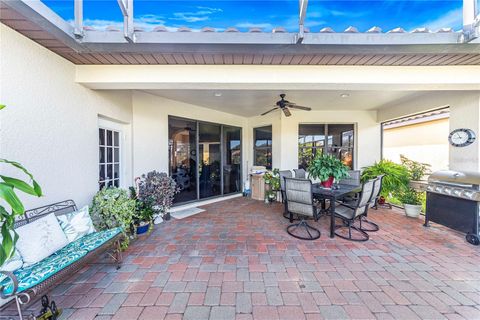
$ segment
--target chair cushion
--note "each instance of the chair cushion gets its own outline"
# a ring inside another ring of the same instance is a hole
[[[354,215],[354,210],[348,207],[344,206],[340,204],[335,207],[335,214],[343,218],[348,219],[353,219]]]
[[[92,220],[89,214],[88,206],[84,206],[83,208],[77,211],[57,216],[60,225],[67,237],[70,243],[77,240],[86,235],[95,232]]]
[[[14,272],[14,274],[17,278],[18,282],[18,288],[17,292],[21,292],[31,288],[47,279],[68,266],[77,261],[89,253],[117,235],[121,232],[121,228],[112,229],[89,234],[69,244],[43,260],[33,265],[24,267]],[[10,294],[13,289],[10,279],[6,278],[0,282],[0,286],[5,286],[4,294]]]
[[[24,267],[37,263],[44,259],[65,246],[69,243],[67,238],[60,225],[54,213],[53,213],[15,229],[19,237],[16,246],[22,257],[24,262]]]
[[[80,249],[84,249],[88,251],[92,251],[111,239],[120,233],[123,230],[119,227],[115,228],[101,231],[92,233],[85,236],[68,245],[67,247],[71,246],[76,247]]]

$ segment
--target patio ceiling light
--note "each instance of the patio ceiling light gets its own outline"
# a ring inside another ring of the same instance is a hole
[[[220,92],[215,92],[214,95],[216,97],[221,97],[222,95],[222,93]]]
[[[341,96],[339,97],[343,98],[347,98],[351,95],[347,93],[343,93],[339,95]]]

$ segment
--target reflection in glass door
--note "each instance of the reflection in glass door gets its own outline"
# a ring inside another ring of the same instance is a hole
[[[229,126],[179,118],[169,117],[169,148],[170,174],[180,188],[180,193],[175,196],[174,203],[181,203],[238,192],[242,192],[242,164],[241,143],[242,129],[237,127]]]
[[[195,200],[197,199],[197,174],[197,166],[196,141],[197,123],[194,121],[170,118],[169,121],[169,143],[170,175],[175,181],[180,189],[180,193],[175,196],[174,202],[176,203]]]
[[[199,190],[200,198],[206,198],[222,194],[221,185],[221,126],[215,124],[199,123],[199,140],[198,144],[199,154]]]
[[[238,192],[241,192],[241,129],[239,128],[227,126],[223,126],[223,186],[223,193],[226,194]]]

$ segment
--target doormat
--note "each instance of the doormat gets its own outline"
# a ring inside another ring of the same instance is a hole
[[[171,212],[170,215],[175,219],[182,219],[205,211],[206,210],[202,209],[194,207],[195,208],[191,208],[180,210],[175,212]]]

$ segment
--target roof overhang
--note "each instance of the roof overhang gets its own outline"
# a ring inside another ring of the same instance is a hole
[[[327,32],[311,33],[302,32],[296,33],[226,32],[134,32],[128,29],[128,35],[124,32],[79,30],[65,21],[39,0],[34,1],[18,0],[1,0],[1,7],[10,9],[31,23],[45,31],[66,46],[62,51],[70,54],[108,54],[113,53],[146,54],[170,54],[181,53],[219,55],[217,54],[282,55],[397,55],[413,55],[417,54],[444,55],[460,55],[456,57],[452,57],[453,61],[480,63],[480,37],[480,26],[477,18],[468,31],[468,37],[466,32],[406,32],[398,31],[386,33],[374,32],[361,33],[353,31],[338,33]],[[15,28],[16,19],[4,14],[0,16],[1,21],[21,32],[21,28]],[[300,14],[300,22],[304,18],[306,7]],[[126,21],[124,26],[131,28],[130,22]],[[129,2],[118,1],[126,6]]]

